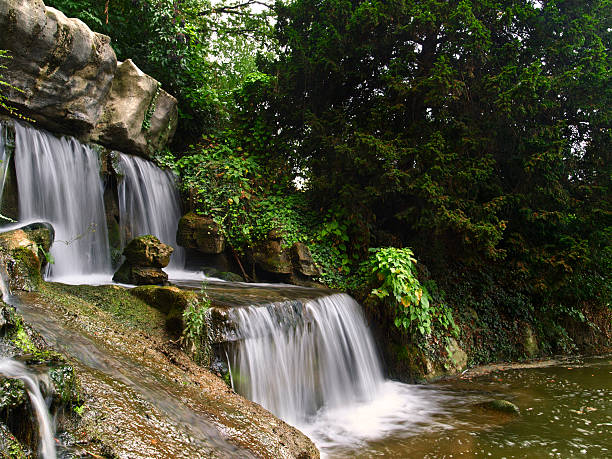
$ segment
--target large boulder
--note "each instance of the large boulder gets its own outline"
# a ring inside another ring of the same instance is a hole
[[[66,17],[63,13],[52,8],[47,8],[41,0],[0,0],[0,49],[8,50],[12,58],[7,64],[8,69],[3,69],[3,79],[21,90],[4,89],[8,102],[23,111],[42,126],[79,136],[94,128],[97,123],[109,92],[117,63],[115,54],[110,45],[109,37],[93,32],[80,20]]]
[[[293,271],[289,250],[283,246],[283,239],[275,238],[270,238],[255,245],[252,250],[253,261],[259,268],[269,273],[276,274],[291,274]]]
[[[117,66],[111,91],[98,124],[91,134],[91,139],[102,144],[122,151],[135,152],[145,156],[164,146],[172,136],[176,127],[178,116],[176,100],[160,88],[160,84],[155,79],[141,71],[129,58]]]
[[[124,283],[138,285],[162,285],[166,284],[168,280],[168,276],[161,268],[168,265],[173,248],[159,241],[159,239],[151,235],[136,237],[126,246],[123,252],[125,260],[113,277],[113,281]]]
[[[147,235],[134,238],[125,248],[123,252],[127,262],[134,266],[162,268],[166,267],[169,263],[171,255],[174,249],[170,246],[163,243],[156,237],[152,235]]]
[[[225,248],[225,239],[218,225],[214,222],[212,218],[198,215],[193,212],[190,212],[182,217],[179,222],[177,233],[177,243],[186,248],[196,250],[204,254],[219,254],[223,252]]]
[[[171,140],[176,128],[178,115],[176,99],[161,89],[158,82],[138,69],[130,59],[118,64],[115,54],[110,45],[110,38],[92,31],[80,20],[67,17],[59,11],[45,6],[41,0],[0,0],[0,49],[8,50],[11,57],[2,73],[3,79],[17,89],[4,86],[3,91],[9,104],[36,121],[37,125],[58,133],[70,134],[84,141],[94,141],[113,149],[148,157]]]

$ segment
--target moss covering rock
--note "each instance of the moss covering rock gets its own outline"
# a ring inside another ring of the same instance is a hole
[[[32,291],[38,288],[42,281],[41,270],[47,260],[49,250],[54,238],[53,228],[48,223],[36,223],[0,234],[0,262],[4,267],[6,271],[8,286],[11,291]]]
[[[126,247],[123,252],[125,260],[113,277],[113,281],[124,283],[138,285],[163,285],[167,283],[168,277],[166,273],[160,269],[168,265],[173,248],[159,241],[159,239],[151,235],[145,235],[133,239]]]
[[[489,411],[493,411],[507,414],[516,415],[520,415],[520,410],[517,405],[509,401],[505,400],[493,400],[491,401],[484,402],[478,405],[479,407]]]

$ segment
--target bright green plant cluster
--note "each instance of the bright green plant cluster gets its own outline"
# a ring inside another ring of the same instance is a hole
[[[207,343],[208,323],[208,311],[210,307],[210,300],[205,296],[199,301],[190,303],[183,313],[183,319],[184,327],[182,339],[185,345],[197,363],[204,364],[209,364],[211,353],[210,347]]]
[[[396,313],[395,322],[396,327],[412,331],[417,330],[421,335],[426,336],[431,334],[436,323],[440,325],[445,329],[456,330],[451,310],[444,305],[437,305],[432,302],[430,294],[417,278],[416,267],[417,262],[412,251],[408,248],[387,247],[387,248],[370,249],[373,253],[366,263],[370,271],[374,275],[379,286],[370,293],[381,299],[389,298],[394,305]]]

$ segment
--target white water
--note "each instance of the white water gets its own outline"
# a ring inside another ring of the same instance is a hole
[[[2,198],[10,161],[10,157],[8,149],[6,149],[6,127],[0,123],[0,203],[2,203]]]
[[[284,420],[298,427],[313,439],[320,448],[356,447],[365,442],[383,438],[393,432],[403,431],[408,435],[416,433],[423,421],[439,410],[434,397],[423,398],[420,388],[384,379],[372,337],[363,318],[360,305],[346,294],[337,294],[302,303],[298,301],[259,307],[235,308],[230,313],[238,327],[238,334],[242,339],[234,350],[232,362],[234,384],[237,391],[268,409]]]
[[[111,272],[111,267],[103,197],[103,184],[100,174],[99,155],[91,148],[70,137],[58,138],[44,131],[15,123],[16,139],[14,156],[18,185],[20,221],[29,220],[48,221],[55,228],[55,242],[50,250],[55,262],[50,267],[50,277],[61,278],[79,275]]]
[[[40,443],[39,447],[41,454],[44,459],[52,459],[56,458],[56,454],[54,440],[54,430],[48,410],[48,409],[39,387],[39,382],[36,376],[32,373],[21,363],[11,359],[0,359],[0,374],[6,378],[17,379],[23,382],[27,391],[39,425]]]
[[[183,269],[185,257],[184,249],[177,244],[176,237],[179,220],[181,216],[180,199],[175,183],[175,179],[171,171],[163,171],[150,162],[138,157],[120,154],[119,161],[121,169],[124,175],[120,181],[118,189],[120,217],[120,225],[126,228],[130,238],[142,235],[152,234],[162,242],[174,248],[169,267],[175,269]],[[126,243],[126,234],[122,231],[122,245]]]

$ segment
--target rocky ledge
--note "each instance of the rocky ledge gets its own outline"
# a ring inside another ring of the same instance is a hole
[[[41,0],[0,0],[0,49],[8,50],[11,59],[6,62],[7,69],[3,69],[3,79],[17,89],[3,88],[8,103],[37,122],[38,126],[60,133],[73,135],[83,141],[93,141],[110,148],[147,157],[170,141],[176,128],[178,115],[176,99],[160,88],[159,82],[139,70],[131,60],[119,63],[111,46],[109,37],[92,31],[80,20],[67,17],[58,10],[45,6]]]

